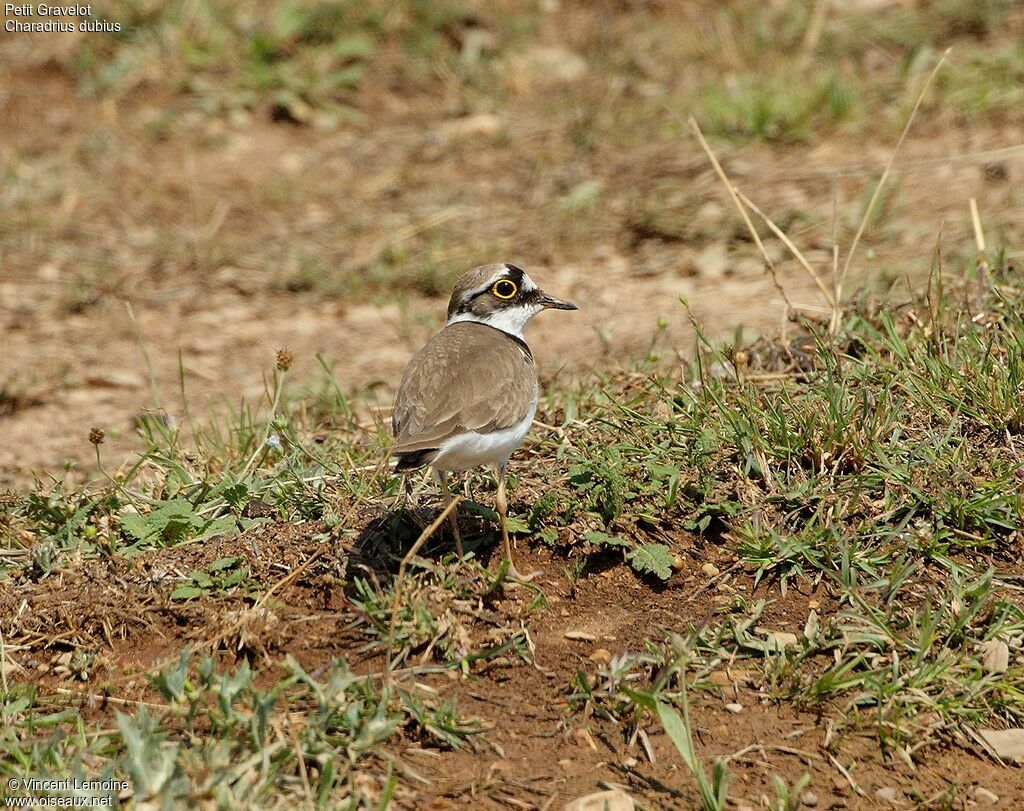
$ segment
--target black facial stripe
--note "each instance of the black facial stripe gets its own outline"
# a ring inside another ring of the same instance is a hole
[[[505,264],[507,272],[494,279],[488,284],[470,296],[466,301],[468,303],[484,295],[491,294],[495,285],[502,280],[509,280],[515,284],[519,295],[523,296],[523,278],[526,272],[516,266]]]
[[[525,271],[518,267],[507,263],[504,266],[507,272],[503,276],[503,278],[507,278],[512,281],[521,289],[523,285],[523,279],[525,275]]]

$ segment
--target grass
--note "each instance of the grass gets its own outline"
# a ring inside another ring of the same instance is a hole
[[[1024,675],[1016,661],[1024,630],[1014,549],[1020,533],[1024,370],[1024,283],[1000,256],[991,256],[991,290],[978,300],[975,285],[935,279],[927,295],[904,303],[865,298],[845,310],[838,333],[805,319],[797,341],[714,346],[705,342],[681,377],[644,364],[629,374],[585,380],[549,395],[542,418],[560,433],[538,437],[517,470],[519,488],[544,480],[542,495],[512,521],[513,531],[568,558],[573,583],[608,565],[630,565],[651,588],[673,577],[679,538],[702,536],[730,549],[737,563],[768,596],[719,602],[712,619],[578,675],[568,693],[578,718],[596,716],[635,731],[644,714],[654,713],[679,747],[688,703],[721,689],[712,675],[726,665],[754,672],[766,699],[824,713],[837,734],[871,732],[884,752],[914,763],[934,744],[967,742],[975,728],[1024,724]],[[405,784],[388,766],[388,740],[411,729],[442,746],[457,746],[477,730],[433,694],[396,693],[338,659],[324,682],[289,662],[290,675],[258,690],[248,663],[223,674],[207,659],[192,667],[185,652],[177,665],[153,677],[160,704],[117,717],[116,729],[93,725],[57,698],[11,678],[5,689],[5,728],[28,736],[6,739],[8,775],[39,771],[127,775],[135,797],[215,798],[227,803],[299,792],[346,803],[358,793],[353,775],[369,767],[376,797]],[[138,461],[81,490],[52,483],[6,501],[1,575],[12,587],[33,588],[81,558],[128,559],[154,549],[182,549],[208,538],[241,537],[267,523],[318,522],[325,540],[359,533],[356,513],[400,492],[385,464],[386,435],[328,378],[296,400],[286,382],[292,358],[282,351],[271,379],[266,410],[243,406],[205,428],[151,419],[140,428],[150,447]],[[335,586],[351,594],[341,618],[370,655],[385,654],[393,668],[472,675],[492,661],[531,662],[530,615],[548,605],[542,591],[519,616],[505,614],[502,577],[489,574],[471,555],[465,561],[417,559],[403,598],[392,651],[386,650],[393,583],[388,565],[351,568]],[[254,610],[273,607],[275,586],[234,554],[213,559],[164,585],[172,601],[233,600]],[[364,561],[396,560],[417,532],[414,515],[398,511],[360,533]],[[772,603],[805,586],[825,590],[833,610],[806,609],[802,634],[780,636],[765,619]],[[725,763],[704,783],[691,750],[680,750],[698,778],[706,807],[719,807],[727,789]],[[469,502],[467,548],[476,549],[494,515]],[[985,653],[993,643],[1013,651],[1008,668],[992,670]],[[784,780],[777,785],[780,807],[793,806]],[[89,680],[91,658],[67,670]],[[332,428],[326,444],[308,441],[327,424]]]
[[[259,110],[279,122],[328,128],[361,122],[364,118],[359,89],[392,51],[403,54],[395,79],[414,89],[430,86],[438,69],[456,72],[472,84],[474,75],[453,45],[460,29],[471,19],[456,3],[413,0],[291,0],[270,6],[260,3],[217,0],[128,3],[111,0],[96,6],[97,16],[120,24],[120,31],[90,37],[75,47],[71,62],[80,87],[88,95],[121,97],[154,89],[186,101],[186,106],[207,116],[234,118]],[[150,134],[157,139],[165,137],[178,112],[172,107],[153,123]],[[524,11],[509,26],[510,38],[529,32],[532,15]]]
[[[687,770],[685,798],[718,809],[744,792],[735,755],[713,755],[695,717],[726,695],[722,675],[741,669],[763,703],[814,714],[829,731],[823,754],[839,759],[850,741],[868,737],[888,759],[924,765],[936,750],[968,748],[980,728],[1024,727],[1024,628],[1019,561],[1024,470],[1024,280],[1005,257],[954,245],[912,298],[859,294],[835,326],[800,317],[781,338],[713,344],[696,321],[697,351],[670,370],[656,349],[626,372],[594,373],[548,387],[537,430],[513,463],[511,530],[522,547],[539,548],[572,602],[598,577],[621,576],[645,599],[674,594],[702,552],[720,551],[730,562],[677,608],[675,633],[637,612],[646,639],[553,684],[567,703],[558,731],[591,727],[635,749],[662,728]],[[49,774],[123,778],[126,803],[379,807],[416,797],[423,780],[402,752],[497,747],[488,734],[508,717],[492,703],[485,721],[465,716],[454,699],[517,670],[542,671],[534,635],[558,610],[552,594],[530,589],[518,598],[483,562],[496,534],[489,498],[462,502],[467,559],[454,559],[447,537],[434,538],[403,583],[395,632],[389,630],[397,561],[435,511],[403,504],[401,483],[387,468],[387,419],[330,374],[295,382],[284,352],[267,375],[267,397],[200,416],[156,402],[139,423],[141,454],[122,465],[94,432],[99,477],[82,486],[56,472],[27,491],[0,494],[1,777]],[[939,51],[957,48],[925,98],[920,123],[941,126],[951,113],[980,128],[1020,124],[1018,14],[1011,2],[928,2],[867,15],[833,9],[819,28],[817,2],[764,5],[735,0],[677,26],[638,3],[609,23],[597,14],[551,24],[535,3],[473,7],[410,1],[266,4],[207,1],[104,5],[101,14],[125,22],[123,34],[82,37],[62,58],[86,96],[161,106],[138,136],[159,143],[198,126],[200,146],[217,148],[219,121],[244,129],[258,115],[285,127],[373,133],[378,98],[426,99],[445,120],[494,110],[530,131],[540,120],[555,136],[530,153],[519,129],[462,142],[437,129],[348,212],[332,208],[333,186],[308,217],[320,243],[258,229],[235,209],[304,212],[298,185],[283,177],[259,186],[220,218],[192,209],[184,242],[181,224],[158,225],[153,252],[129,261],[170,279],[180,270],[206,277],[229,265],[238,288],[356,299],[408,291],[442,297],[458,269],[501,251],[618,240],[635,247],[747,243],[750,235],[731,209],[713,208],[699,185],[683,190],[667,159],[634,178],[616,155],[643,166],[647,147],[677,152],[680,122],[692,113],[716,140],[791,145],[859,137],[902,125]],[[61,313],[86,316],[125,286],[105,248],[76,249],[78,223],[40,227],[37,207],[75,200],[73,175],[54,174],[48,160],[3,168],[3,246],[33,269],[47,258],[35,244],[78,258],[61,295]],[[415,169],[447,154],[473,178],[473,158],[524,167],[479,231],[465,214],[466,187],[443,199],[400,199],[413,219],[352,251],[352,239],[370,236],[380,196],[427,182]],[[571,30],[564,43],[587,60],[578,83],[522,95],[507,67],[550,24]],[[903,179],[884,183],[865,225],[875,244],[897,237]],[[779,227],[812,243],[830,218],[796,200],[772,207]],[[24,371],[0,380],[0,416],[36,405],[35,379]],[[772,780],[776,808],[795,808],[808,781],[798,774]],[[156,648],[144,662],[109,662],[107,652],[143,635]],[[329,651],[304,644],[319,626],[335,643]],[[893,279],[929,260],[916,256],[892,264]],[[127,134],[93,137],[107,158]],[[839,231],[855,230],[860,214],[837,211]],[[535,225],[509,219],[504,205],[536,215]],[[545,165],[573,165],[547,187]],[[979,290],[978,261],[994,269]]]
[[[117,712],[113,728],[88,728],[71,703],[18,686],[5,690],[0,710],[4,722],[0,748],[4,753],[2,776],[63,776],[103,780],[128,780],[134,801],[168,805],[211,803],[224,807],[272,802],[339,807],[387,807],[399,781],[383,744],[401,729],[446,747],[467,745],[480,726],[457,718],[450,701],[431,706],[414,696],[392,692],[352,673],[343,662],[336,662],[322,678],[315,678],[293,660],[283,663],[287,674],[260,688],[247,661],[225,673],[208,657],[193,663],[185,650],[177,664],[152,676],[152,686],[160,702],[133,702]]]
[[[458,4],[396,0],[347,2],[297,0],[275,5],[215,1],[175,2],[143,4],[111,2],[98,6],[98,15],[121,23],[122,31],[83,38],[72,53],[72,68],[87,95],[120,97],[155,89],[210,117],[228,117],[260,111],[279,121],[330,128],[360,123],[371,110],[360,91],[386,73],[407,93],[433,91],[439,76],[458,86],[470,109],[489,109],[506,102],[503,57],[513,55],[545,24],[533,3],[513,3],[469,11]],[[877,113],[900,114],[901,90],[932,56],[956,39],[969,43],[957,76],[941,89],[944,106],[968,115],[1013,116],[1013,62],[1020,45],[1001,36],[1015,6],[1006,0],[899,6],[877,13],[830,9],[813,2],[781,3],[769,11],[749,0],[731,0],[704,17],[684,8],[672,13],[668,33],[652,46],[660,57],[694,65],[701,75],[670,97],[669,106],[696,115],[709,134],[772,141],[804,141],[837,125],[860,130],[873,124]],[[584,27],[592,39],[582,50],[599,75],[644,77],[652,71],[644,61],[619,52],[612,32]],[[588,152],[609,124],[597,108],[608,103],[603,92],[594,95],[594,108],[573,98],[571,136]],[[631,33],[642,38],[666,28],[660,14],[639,10],[630,18]],[[901,66],[901,76],[879,83],[868,52]],[[163,138],[180,114],[173,106],[154,124],[153,135]],[[473,32],[486,31],[483,48]]]

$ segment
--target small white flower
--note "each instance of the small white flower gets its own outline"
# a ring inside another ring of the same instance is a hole
[[[280,436],[276,433],[271,433],[264,442],[270,448],[274,450],[280,450],[282,446]]]

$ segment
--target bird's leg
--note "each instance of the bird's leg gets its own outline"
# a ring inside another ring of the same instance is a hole
[[[460,559],[463,557],[463,549],[461,536],[458,524],[457,511],[457,507],[448,513],[448,518],[455,541],[457,553]],[[445,509],[449,506],[453,500],[453,496],[449,487],[446,475],[443,471],[435,469],[434,472],[439,484],[445,499]]]
[[[508,572],[511,579],[522,582],[529,582],[542,573],[538,571],[525,575],[520,574],[516,568],[512,559],[511,548],[507,525],[506,475],[507,463],[496,467],[497,491],[495,501],[497,511],[499,515],[504,559],[509,562]]]

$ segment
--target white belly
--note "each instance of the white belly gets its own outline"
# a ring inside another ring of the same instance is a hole
[[[438,470],[455,472],[483,466],[503,466],[517,447],[521,444],[531,425],[537,408],[537,402],[535,398],[528,412],[522,421],[512,427],[485,434],[470,432],[453,437],[442,443],[438,454],[432,463],[432,467]]]

